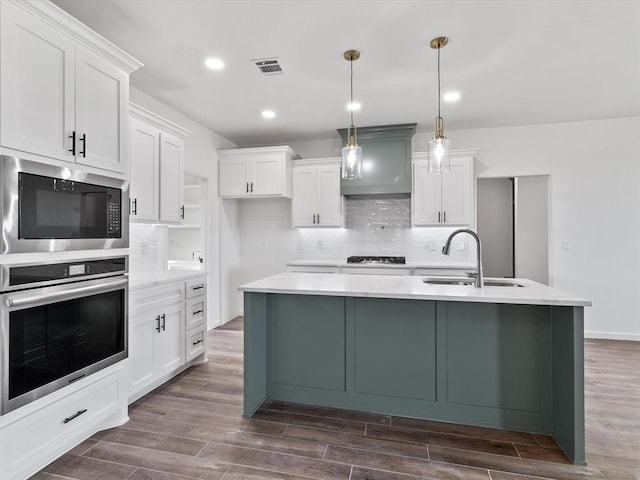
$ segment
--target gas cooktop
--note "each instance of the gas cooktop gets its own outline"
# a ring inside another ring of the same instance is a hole
[[[406,264],[406,260],[404,256],[351,256],[347,258],[347,263],[369,263],[392,264]]]

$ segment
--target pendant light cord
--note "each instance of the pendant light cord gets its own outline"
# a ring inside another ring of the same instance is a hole
[[[440,90],[440,46],[438,46],[437,51],[437,69],[438,89],[438,117],[441,117],[440,102],[441,95]]]
[[[351,126],[353,129],[353,75],[353,59],[351,56],[350,63],[350,110]]]

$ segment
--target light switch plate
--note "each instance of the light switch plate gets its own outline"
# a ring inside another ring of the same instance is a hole
[[[458,241],[460,242],[455,242],[454,247],[455,250],[458,251],[464,251],[465,249],[465,243],[462,241]]]

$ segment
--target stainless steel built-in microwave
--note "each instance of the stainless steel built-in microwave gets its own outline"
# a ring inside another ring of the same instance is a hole
[[[0,156],[0,185],[2,189],[0,200],[2,215],[2,253],[22,253],[113,248],[128,248],[128,181],[6,156]]]

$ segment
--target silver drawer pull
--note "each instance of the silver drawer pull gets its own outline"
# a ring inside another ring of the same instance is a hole
[[[83,409],[78,411],[74,414],[68,417],[63,420],[63,423],[66,424],[74,420],[74,419],[87,412],[87,409]]]
[[[204,310],[202,309],[195,311],[192,312],[192,315],[196,315],[202,313],[203,313]]]
[[[195,342],[192,342],[193,346],[197,345],[201,343],[203,343],[204,340],[202,339],[199,340]]]

